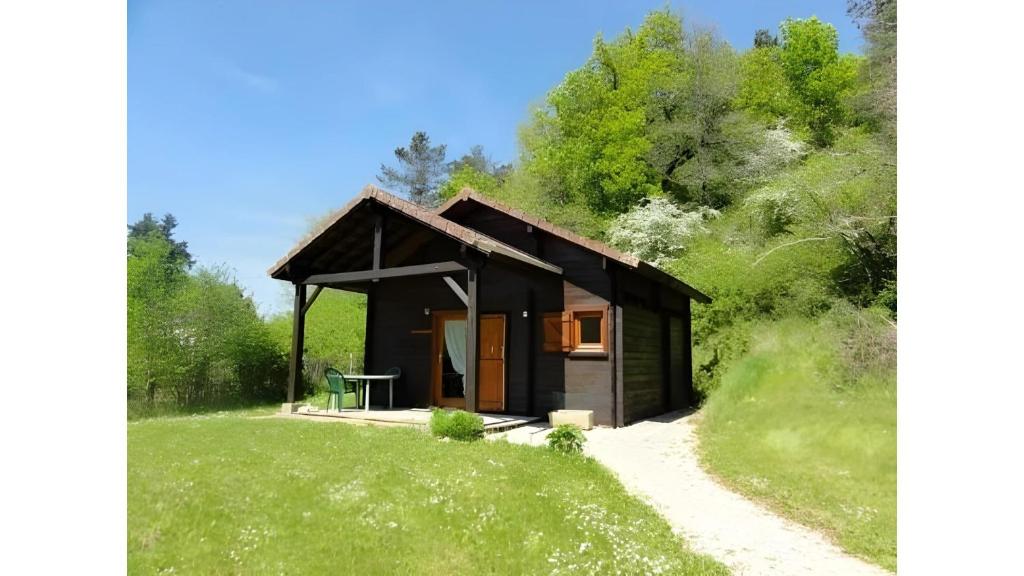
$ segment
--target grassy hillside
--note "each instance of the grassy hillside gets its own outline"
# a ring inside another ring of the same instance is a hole
[[[749,350],[727,366],[719,388],[707,400],[700,430],[703,463],[729,485],[804,524],[825,531],[846,549],[892,570],[896,567],[896,443],[895,328],[870,311],[837,310],[818,319],[789,318],[756,326],[751,332]]]

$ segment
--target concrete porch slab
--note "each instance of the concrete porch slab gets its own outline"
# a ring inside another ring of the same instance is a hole
[[[313,418],[321,420],[347,421],[353,423],[414,426],[427,427],[431,416],[431,410],[424,408],[390,409],[375,409],[365,410],[353,408],[342,409],[340,412],[335,410],[328,411],[321,409],[314,411],[304,411],[301,407],[297,412],[282,415],[286,417]],[[540,420],[540,417],[484,413],[479,413],[484,422],[485,433],[491,433],[508,430]]]

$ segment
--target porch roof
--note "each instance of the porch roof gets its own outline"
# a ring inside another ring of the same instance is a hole
[[[367,259],[367,251],[373,249],[364,241],[372,238],[372,234],[363,234],[367,229],[372,230],[373,225],[366,216],[373,213],[377,206],[394,212],[434,232],[452,239],[486,256],[495,255],[560,275],[563,271],[560,267],[529,254],[486,235],[451,221],[436,213],[399,198],[373,185],[368,185],[352,201],[326,218],[324,222],[302,240],[268,270],[269,275],[276,279],[300,282],[317,271],[317,263],[352,254],[354,259]],[[366,269],[371,267],[368,262],[352,262],[346,269]],[[399,240],[407,240],[410,235],[407,230],[405,236],[399,236]],[[372,205],[369,211],[364,210]]]

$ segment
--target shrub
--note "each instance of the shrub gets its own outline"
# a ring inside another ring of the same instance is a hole
[[[448,438],[461,441],[472,441],[482,438],[484,434],[484,424],[481,416],[460,410],[451,411],[442,409],[435,409],[432,413],[430,424],[431,433],[435,436],[441,438]]]
[[[548,443],[549,447],[559,452],[567,454],[580,454],[586,439],[581,430],[578,426],[571,424],[563,424],[556,427],[548,436]]]
[[[752,221],[756,223],[765,236],[769,237],[788,232],[791,225],[796,221],[798,200],[793,193],[784,189],[766,189],[748,196],[744,203],[750,213]]]
[[[683,250],[686,240],[699,233],[706,232],[705,221],[717,217],[719,213],[715,210],[703,207],[691,212],[684,211],[670,200],[662,196],[648,199],[615,219],[609,233],[609,241],[614,247],[634,255],[656,266],[662,266],[666,260],[679,255]]]

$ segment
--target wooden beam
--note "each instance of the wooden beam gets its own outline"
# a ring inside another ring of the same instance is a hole
[[[375,285],[370,285],[367,294],[364,334],[364,345],[363,374],[370,373],[374,364],[374,350],[376,321],[377,293],[379,286]],[[368,397],[363,400],[368,402]]]
[[[537,311],[535,307],[535,298],[534,289],[530,288],[527,292],[527,299],[526,310],[527,312],[525,333],[527,338],[526,348],[527,350],[527,414],[531,415],[534,414],[535,404],[535,395],[536,377],[535,368],[536,364],[535,359],[535,342],[539,339],[534,335],[536,331],[543,329],[542,325],[537,316]]]
[[[313,293],[309,297],[306,301],[302,309],[302,314],[305,315],[318,297],[323,289],[323,286],[317,286]]]
[[[302,386],[303,353],[304,337],[304,316],[303,309],[306,299],[306,286],[301,284],[295,284],[295,292],[293,314],[293,325],[292,346],[289,367],[289,374],[287,394],[287,402],[291,403],[295,401],[295,394],[297,389],[301,390]]]
[[[612,277],[613,281],[613,308],[612,317],[614,324],[612,355],[613,353],[614,385],[614,407],[615,427],[621,427],[625,424],[624,377],[624,340],[623,336],[624,326],[624,318],[622,280],[617,267],[613,267]]]
[[[694,391],[693,384],[692,349],[692,331],[691,308],[691,299],[687,298],[685,302],[685,308],[683,330],[683,357],[685,376],[684,383],[686,387],[686,401],[688,406],[697,406],[698,402]]]
[[[466,351],[465,388],[465,397],[466,411],[477,412],[478,368],[478,322],[479,318],[477,301],[478,281],[478,271],[472,268],[467,271],[467,314]]]
[[[363,282],[378,279],[448,273],[467,270],[465,266],[456,261],[443,262],[372,270],[365,270],[340,273],[311,275],[300,283],[308,285],[333,284],[356,282]]]
[[[372,270],[380,270],[381,268],[382,231],[382,217],[378,214],[375,219],[374,228],[373,254],[372,265]],[[374,281],[378,281],[378,279],[374,279]]]
[[[468,306],[468,297],[465,291],[458,284],[452,277],[448,276],[444,276],[443,279],[460,300],[464,303],[463,304]]]

